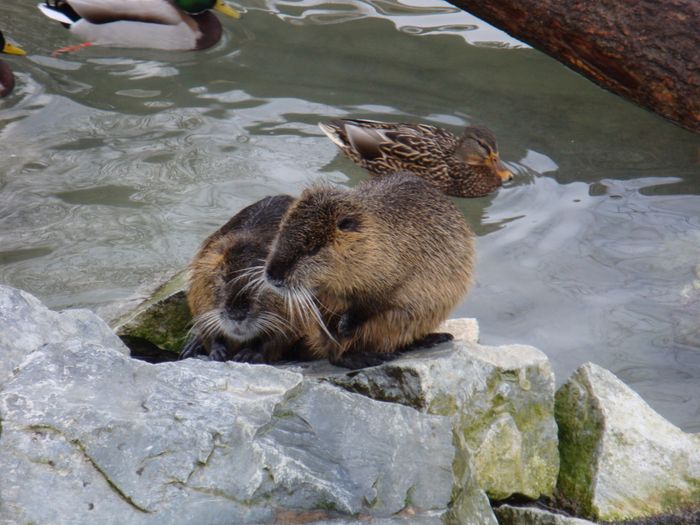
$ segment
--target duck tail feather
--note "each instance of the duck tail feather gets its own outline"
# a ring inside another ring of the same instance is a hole
[[[56,2],[53,6],[46,2],[36,5],[42,13],[49,18],[55,20],[68,27],[81,18],[79,16],[68,4]]]
[[[318,125],[322,132],[338,147],[342,148],[347,146],[347,142],[343,140],[339,133],[339,128],[335,122],[325,123],[319,121]]]

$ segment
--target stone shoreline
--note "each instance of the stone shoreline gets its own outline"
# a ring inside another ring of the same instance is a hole
[[[454,342],[406,355],[381,366],[351,372],[322,362],[273,366],[186,360],[152,365],[129,357],[129,351],[102,319],[85,310],[51,311],[26,292],[0,285],[0,468],[0,523],[239,524],[275,523],[476,524],[572,524],[632,520],[636,523],[698,523],[700,507],[700,435],[684,433],[654,412],[640,397],[608,371],[587,362],[557,392],[547,356],[535,348],[522,345],[491,347],[478,344],[478,327],[475,320],[450,320],[444,328],[458,337]],[[565,502],[581,519],[540,508],[499,504],[514,499]]]

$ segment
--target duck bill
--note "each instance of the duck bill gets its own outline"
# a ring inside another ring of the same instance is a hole
[[[232,18],[236,19],[240,19],[240,13],[225,3],[224,0],[217,0],[213,8],[216,11]]]
[[[492,168],[501,180],[502,182],[506,182],[512,180],[514,175],[497,157],[491,159]]]
[[[9,43],[5,43],[4,47],[2,48],[2,52],[7,54],[16,55],[26,55],[25,51],[19,47]]]
[[[506,182],[512,180],[514,176],[512,172],[505,167],[502,163],[499,163],[499,165],[497,171],[498,176],[500,177],[503,182]]]

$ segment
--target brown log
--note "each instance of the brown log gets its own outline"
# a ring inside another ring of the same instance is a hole
[[[546,53],[605,88],[659,114],[692,131],[700,134],[700,0],[447,0],[452,4],[471,13],[526,43]]]

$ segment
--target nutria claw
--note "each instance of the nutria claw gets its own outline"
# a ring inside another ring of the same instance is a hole
[[[398,355],[394,353],[362,352],[355,353],[348,353],[329,360],[333,365],[346,368],[353,370],[380,365],[388,361],[394,360]]]

